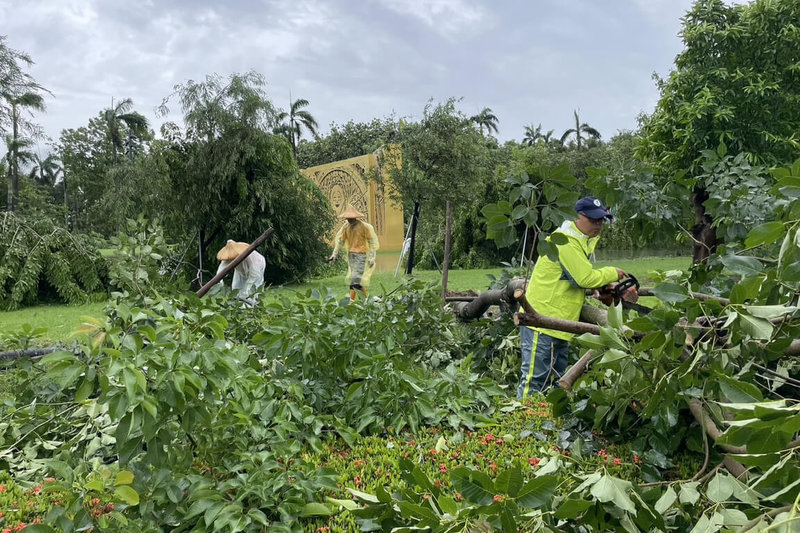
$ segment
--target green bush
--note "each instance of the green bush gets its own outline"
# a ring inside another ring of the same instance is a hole
[[[107,265],[90,239],[85,236],[73,234],[56,224],[49,218],[19,215],[9,212],[0,216],[0,309],[9,310],[46,301],[56,301],[72,303],[87,302],[93,293],[106,290]]]

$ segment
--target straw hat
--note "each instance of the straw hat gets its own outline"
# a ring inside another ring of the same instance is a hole
[[[240,255],[243,251],[249,247],[249,243],[240,242],[236,242],[232,240],[228,240],[226,245],[217,254],[217,259],[221,261],[231,261]]]
[[[339,213],[338,218],[343,219],[353,219],[364,218],[365,216],[364,214],[355,209],[352,205],[348,205],[348,208],[340,214]]]

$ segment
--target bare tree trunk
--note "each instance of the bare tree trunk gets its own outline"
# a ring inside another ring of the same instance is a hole
[[[693,264],[697,264],[706,260],[710,255],[716,251],[717,238],[715,229],[712,225],[713,219],[706,211],[704,203],[708,198],[708,194],[706,190],[702,188],[696,188],[693,192],[691,196],[692,203],[695,211],[695,224],[692,228],[692,235],[694,240],[693,249]]]
[[[446,203],[446,218],[445,239],[445,243],[443,263],[442,292],[442,297],[445,297],[447,290],[448,277],[450,260],[451,246],[452,207],[449,199]]]

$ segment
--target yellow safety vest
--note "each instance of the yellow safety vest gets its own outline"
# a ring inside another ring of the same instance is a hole
[[[578,321],[585,296],[585,289],[599,288],[618,279],[616,267],[594,268],[590,259],[600,237],[590,238],[579,230],[573,221],[566,221],[554,233],[558,232],[566,236],[568,240],[567,244],[557,245],[558,261],[552,261],[546,256],[539,256],[526,290],[526,297],[536,311],[543,315],[574,321]],[[575,334],[560,331],[532,327],[532,329],[559,339],[570,340]]]

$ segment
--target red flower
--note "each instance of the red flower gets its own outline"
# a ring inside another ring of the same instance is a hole
[[[55,480],[56,479],[52,477],[48,477],[44,479],[44,481],[49,483],[50,482],[54,482]]]
[[[441,488],[442,484],[440,480],[436,480],[435,482],[434,480],[434,486],[438,488]]]
[[[621,459],[617,457],[614,457],[613,460],[614,464],[617,465],[621,465],[622,463]]]
[[[6,485],[0,485],[0,493],[5,492],[6,492],[7,488]]]
[[[538,466],[541,460],[540,458],[531,457],[530,459],[529,457],[529,464],[532,466]]]
[[[455,495],[455,499],[458,501],[459,501],[463,498],[462,497],[461,493],[456,493]]]
[[[633,460],[635,464],[641,464],[641,460],[638,455],[639,454],[634,454],[634,458]]]
[[[494,501],[497,502],[501,501],[502,499],[503,498],[499,495],[495,495],[493,498]]]

